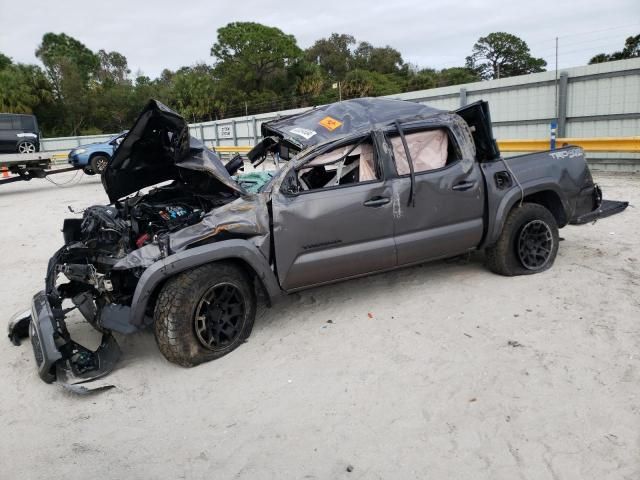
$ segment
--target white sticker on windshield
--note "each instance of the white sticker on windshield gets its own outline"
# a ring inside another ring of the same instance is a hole
[[[308,140],[309,139],[314,136],[317,132],[312,130],[296,127],[298,128],[291,129],[290,132],[296,135],[298,135]]]

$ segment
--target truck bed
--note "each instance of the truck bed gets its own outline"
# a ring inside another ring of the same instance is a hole
[[[622,211],[629,202],[614,202],[602,203],[600,188],[594,184],[582,148],[574,146],[568,146],[556,150],[533,153],[504,158],[482,164],[487,190],[486,219],[488,224],[484,244],[489,245],[497,239],[506,215],[517,202],[533,195],[544,198],[547,208],[554,214],[560,228],[570,223],[577,224],[590,221]]]

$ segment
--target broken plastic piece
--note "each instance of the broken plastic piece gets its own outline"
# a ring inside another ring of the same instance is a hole
[[[81,384],[71,384],[60,382],[55,382],[59,385],[68,391],[78,395],[87,395],[102,392],[116,387],[110,384],[90,386],[85,386]]]
[[[31,310],[26,310],[14,314],[11,318],[8,325],[8,337],[13,344],[17,346],[21,345],[21,340],[29,337],[29,324],[31,320]]]

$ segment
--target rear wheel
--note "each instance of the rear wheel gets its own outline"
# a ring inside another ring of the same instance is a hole
[[[18,153],[35,153],[36,151],[36,147],[35,143],[31,142],[20,142],[22,143],[18,144],[17,149]]]
[[[169,280],[162,289],[157,301],[154,314],[156,340],[162,354],[171,362],[187,367],[216,359],[232,351],[244,342],[252,330],[256,312],[256,298],[252,283],[246,273],[241,268],[231,263],[222,262],[205,265],[183,272]]]
[[[105,170],[109,162],[109,158],[103,155],[97,155],[92,157],[90,162],[91,170],[96,174],[102,174]]]
[[[538,204],[526,203],[521,206],[516,207],[509,213],[501,234],[496,244],[486,249],[486,264],[491,271],[502,275],[511,276],[537,273],[547,270],[552,266],[557,254],[559,242],[558,228],[555,218],[546,208]]]

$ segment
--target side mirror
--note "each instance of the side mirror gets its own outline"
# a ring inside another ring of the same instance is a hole
[[[291,170],[287,175],[283,181],[280,189],[283,194],[290,196],[294,196],[298,194],[301,189],[298,180],[297,174],[295,170]]]

